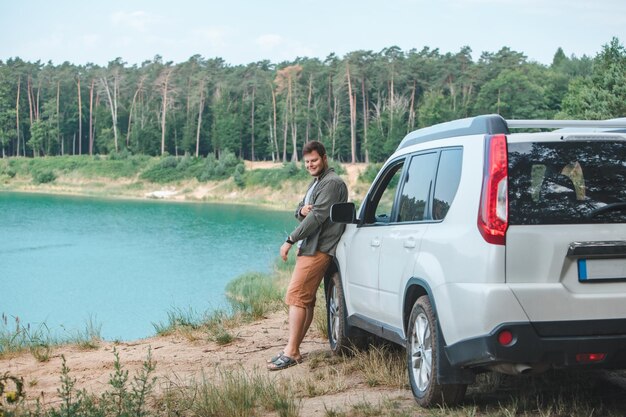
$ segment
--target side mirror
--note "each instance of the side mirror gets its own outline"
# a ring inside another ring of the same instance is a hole
[[[340,223],[349,224],[356,223],[356,211],[354,203],[349,202],[347,203],[336,203],[331,206],[330,215],[331,221],[335,223]]]

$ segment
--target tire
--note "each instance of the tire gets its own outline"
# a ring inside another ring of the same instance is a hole
[[[347,316],[345,301],[340,275],[337,271],[332,276],[328,283],[326,291],[327,319],[328,338],[331,351],[335,355],[351,353],[356,348],[360,348],[364,346],[366,338],[365,333],[359,329],[348,327],[346,322]]]
[[[411,388],[416,402],[423,407],[429,407],[437,405],[453,405],[461,401],[465,394],[467,384],[439,384],[437,380],[438,368],[438,355],[440,351],[437,321],[428,296],[421,296],[413,306],[408,324],[407,355],[407,364]]]

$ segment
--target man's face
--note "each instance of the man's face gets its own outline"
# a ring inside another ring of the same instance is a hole
[[[303,156],[306,168],[312,177],[317,177],[322,174],[322,173],[326,167],[327,160],[327,156],[321,157],[318,152],[314,150],[313,152],[308,153]]]

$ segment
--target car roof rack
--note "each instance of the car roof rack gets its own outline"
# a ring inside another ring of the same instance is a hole
[[[516,120],[514,119],[506,120],[507,125],[511,128],[549,128],[553,129],[566,128],[590,128],[603,129],[626,128],[626,118],[620,118],[622,119],[602,120]]]
[[[538,128],[553,129],[570,128],[572,132],[579,131],[626,132],[626,118],[606,120],[532,120],[512,119],[506,120],[498,114],[491,114],[461,119],[438,124],[411,132],[404,137],[397,149],[398,150],[408,146],[429,141],[457,136],[461,136],[481,134],[510,134],[510,129],[519,129]]]

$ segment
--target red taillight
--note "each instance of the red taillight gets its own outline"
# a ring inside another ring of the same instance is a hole
[[[604,360],[606,356],[606,353],[582,353],[576,355],[576,361],[580,363],[591,363],[600,362]]]
[[[508,346],[513,343],[514,337],[511,331],[507,330],[502,330],[498,335],[498,341],[500,345],[504,346]]]
[[[485,169],[478,218],[478,227],[484,239],[490,243],[504,245],[506,232],[508,225],[508,180],[507,176],[508,168],[508,158],[506,137],[503,133],[498,135],[488,136],[486,139],[486,148]]]

